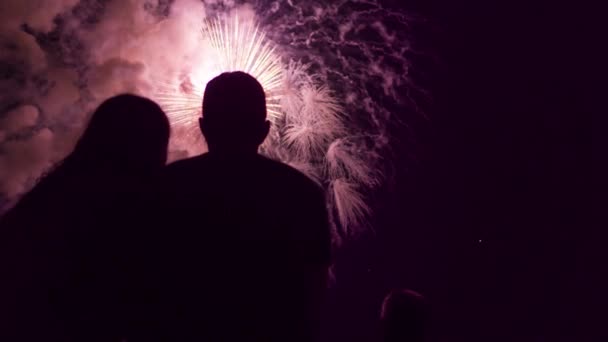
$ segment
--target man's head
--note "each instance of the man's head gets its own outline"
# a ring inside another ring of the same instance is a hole
[[[227,72],[220,75],[210,81],[206,86],[203,99],[203,116],[199,121],[201,130],[207,142],[210,151],[216,151],[230,153],[255,153],[268,134],[270,126],[270,122],[266,120],[266,107],[264,90],[260,83],[252,76],[243,72]]]

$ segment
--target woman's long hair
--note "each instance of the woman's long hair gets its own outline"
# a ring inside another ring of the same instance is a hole
[[[25,215],[35,215],[37,209],[48,204],[55,196],[73,190],[83,192],[90,191],[95,187],[105,187],[103,191],[112,191],[112,188],[118,189],[131,181],[143,179],[159,170],[165,165],[167,157],[167,149],[170,131],[168,119],[160,107],[154,102],[145,98],[129,94],[123,94],[111,98],[102,103],[93,114],[87,127],[72,152],[45,175],[28,194],[23,197],[13,209],[6,213],[5,218],[16,215],[18,211]]]

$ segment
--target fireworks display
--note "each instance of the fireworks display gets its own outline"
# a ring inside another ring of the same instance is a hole
[[[197,125],[205,83],[222,72],[242,70],[256,77],[264,87],[272,130],[261,148],[261,153],[289,164],[304,172],[327,190],[327,199],[334,224],[336,241],[364,227],[371,210],[368,197],[386,178],[385,172],[390,164],[391,125],[405,123],[397,111],[415,110],[415,102],[407,95],[416,89],[408,76],[409,63],[405,56],[410,47],[407,26],[410,20],[404,13],[389,11],[376,2],[338,1],[328,4],[323,1],[256,1],[252,2],[180,0],[172,1],[66,1],[44,9],[20,8],[19,2],[7,7],[19,21],[4,20],[2,42],[12,41],[16,48],[0,56],[5,63],[20,60],[14,77],[3,80],[2,89],[9,89],[1,100],[0,135],[0,207],[12,201],[34,184],[39,175],[67,154],[86,123],[87,114],[103,99],[121,92],[133,92],[157,100],[168,114],[173,125],[169,159],[176,160],[204,152],[206,147]]]

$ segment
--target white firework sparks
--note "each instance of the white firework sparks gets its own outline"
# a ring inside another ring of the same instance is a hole
[[[181,74],[173,81],[160,84],[161,89],[156,97],[169,116],[177,139],[185,139],[185,149],[191,151],[191,144],[201,144],[202,140],[196,120],[201,116],[202,95],[206,83],[223,72],[244,71],[257,78],[264,88],[267,98],[267,107],[269,118],[273,123],[271,132],[261,148],[262,153],[291,165],[308,175],[326,188],[330,210],[335,218],[334,235],[336,243],[343,234],[362,224],[370,211],[361,194],[360,186],[378,183],[377,175],[363,158],[361,153],[345,142],[349,136],[343,107],[334,97],[330,88],[309,74],[306,66],[299,62],[291,60],[284,64],[271,41],[269,41],[254,20],[234,14],[206,20],[201,29],[202,48],[206,49],[204,61],[199,65]]]

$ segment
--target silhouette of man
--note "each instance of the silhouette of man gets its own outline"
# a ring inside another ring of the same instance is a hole
[[[210,81],[205,89],[200,127],[208,145],[209,153],[173,163],[166,168],[162,201],[163,222],[170,230],[159,237],[160,245],[154,250],[161,250],[159,265],[167,265],[157,280],[165,294],[163,312],[168,338],[176,340],[253,341],[310,341],[315,339],[319,313],[319,305],[325,290],[330,259],[330,236],[323,192],[313,181],[291,167],[258,155],[258,148],[269,132],[270,122],[266,120],[265,94],[261,85],[254,77],[242,72],[224,73]]]
[[[418,293],[414,291],[406,289],[398,289],[390,292],[385,298],[382,305],[380,320],[383,338],[382,342],[422,342],[426,340],[426,334],[428,314],[424,297]]]

